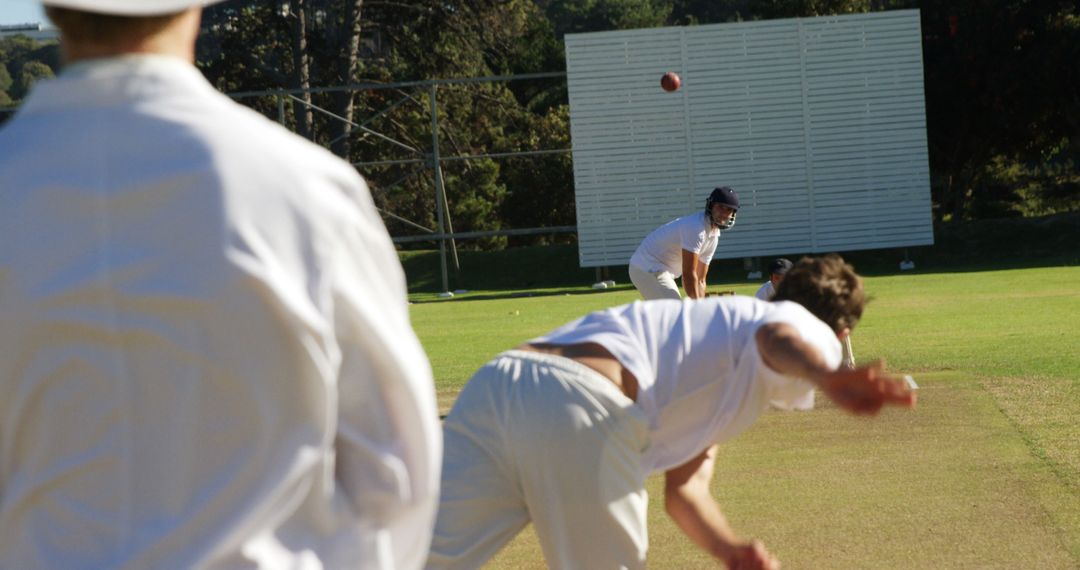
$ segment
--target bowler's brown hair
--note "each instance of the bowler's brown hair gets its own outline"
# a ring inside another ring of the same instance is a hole
[[[803,306],[838,333],[845,328],[853,329],[860,319],[867,301],[860,276],[856,274],[853,267],[836,254],[830,254],[823,257],[803,257],[785,276],[778,286],[772,301],[786,300],[795,302]]]

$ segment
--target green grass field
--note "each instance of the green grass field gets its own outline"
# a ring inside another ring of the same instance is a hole
[[[921,384],[919,407],[915,411],[891,410],[874,419],[852,418],[819,398],[818,410],[791,413],[769,412],[746,434],[723,445],[713,490],[736,530],[761,539],[781,558],[785,568],[1080,568],[1080,324],[1080,266],[989,271],[921,272],[867,277],[866,287],[874,298],[853,337],[857,360],[884,357],[892,369],[913,374]],[[626,287],[598,292],[581,287],[520,292],[474,292],[448,302],[418,302],[412,306],[412,320],[433,365],[441,409],[446,411],[470,374],[491,356],[587,312],[637,299],[636,292]],[[648,481],[651,498],[649,565],[654,568],[708,568],[716,565],[683,537],[662,511],[657,475]],[[534,534],[528,529],[489,565],[493,568],[544,568]],[[715,283],[711,288],[752,295],[757,282]]]

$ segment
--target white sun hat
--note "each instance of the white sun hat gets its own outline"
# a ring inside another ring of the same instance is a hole
[[[134,16],[146,16],[159,15],[180,12],[192,7],[212,4],[222,0],[43,0],[43,5],[61,7],[104,14]]]

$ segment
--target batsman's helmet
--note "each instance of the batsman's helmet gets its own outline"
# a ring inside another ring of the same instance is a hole
[[[736,192],[731,187],[722,186],[714,189],[706,200],[705,211],[712,223],[723,230],[729,229],[734,225],[737,212],[739,209],[739,200]],[[712,205],[718,203],[734,210],[727,222],[720,222],[712,217]]]

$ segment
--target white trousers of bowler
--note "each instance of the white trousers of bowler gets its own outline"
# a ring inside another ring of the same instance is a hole
[[[575,361],[558,356],[511,350],[500,355],[480,369],[463,389],[443,426],[445,444],[440,505],[427,568],[478,569],[532,520],[548,566],[560,569],[644,568],[647,545],[646,521],[647,501],[640,458],[648,442],[648,423],[642,411],[609,380]]]
[[[649,272],[634,265],[629,265],[628,273],[632,282],[645,300],[658,299],[673,299],[678,300],[682,298],[674,276],[670,271]]]

